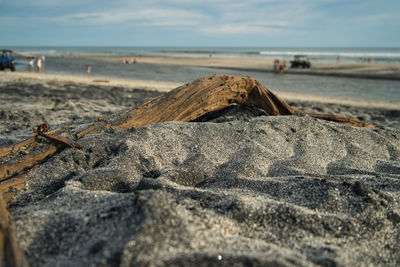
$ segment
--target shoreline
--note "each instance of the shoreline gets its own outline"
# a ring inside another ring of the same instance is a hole
[[[222,69],[229,69],[245,71],[268,72],[273,72],[272,68],[274,59],[269,58],[251,57],[219,56],[198,56],[188,55],[184,56],[178,55],[128,55],[124,56],[96,55],[74,55],[70,56],[63,56],[67,58],[83,58],[99,60],[108,60],[121,62],[126,59],[131,60],[135,59],[137,63],[148,64],[176,65],[183,66],[204,67]],[[400,65],[367,63],[337,63],[311,62],[311,69],[305,69],[298,68],[289,70],[284,74],[314,75],[340,77],[376,79],[393,80],[400,80]]]
[[[1,82],[14,82],[23,79],[37,80],[37,82],[47,82],[51,81],[79,83],[95,85],[110,86],[120,86],[129,89],[139,89],[163,92],[167,92],[184,84],[180,83],[145,80],[136,80],[112,78],[95,76],[78,75],[68,74],[42,73],[33,73],[16,71],[18,72],[5,72],[2,77]],[[310,94],[303,94],[287,92],[283,92],[278,90],[272,90],[275,92],[281,97],[287,101],[314,102],[329,104],[336,104],[347,105],[355,107],[374,108],[397,110],[400,110],[400,101],[390,101],[370,99],[360,98],[354,98],[334,96],[329,96]]]

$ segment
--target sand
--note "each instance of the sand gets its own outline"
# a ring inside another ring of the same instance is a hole
[[[259,111],[233,106],[218,114],[212,121],[187,123],[179,122],[158,123],[126,132],[107,130],[78,140],[84,150],[66,149],[32,171],[25,187],[8,204],[16,226],[20,245],[25,250],[31,266],[186,266],[190,265],[203,266],[396,266],[400,260],[400,108],[390,102],[377,102],[374,107],[359,99],[349,99],[342,105],[340,99],[304,96],[289,94],[287,100],[299,109],[343,115],[364,119],[378,126],[372,129],[351,127],[315,119],[305,115],[272,117],[264,116]],[[90,78],[56,75],[27,76],[23,73],[3,73],[0,77],[0,148],[32,135],[30,128],[46,121],[53,127],[74,123],[85,127],[101,115],[123,116],[124,110],[134,108],[150,98],[160,94],[161,90],[148,90],[150,86],[128,81],[93,82]],[[165,91],[171,84],[159,84]]]
[[[131,61],[135,58],[137,63],[174,65],[219,68],[242,70],[266,72],[273,72],[273,59],[269,58],[253,57],[216,56],[208,57],[209,56],[181,55],[150,55],[128,56],[85,55],[66,56],[66,57],[79,58],[86,58],[104,60],[109,60],[121,62],[125,60]],[[292,74],[318,75],[327,76],[349,77],[379,79],[400,80],[400,66],[391,64],[352,63],[311,62],[311,68],[307,69],[299,68],[291,69],[285,73]]]

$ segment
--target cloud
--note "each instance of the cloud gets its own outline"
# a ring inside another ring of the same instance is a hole
[[[217,35],[221,34],[228,35],[275,34],[288,32],[294,27],[305,25],[310,18],[316,16],[316,12],[312,10],[316,3],[323,1],[309,0],[288,0],[284,1],[272,0],[195,0],[150,0],[142,1],[120,0],[109,1],[101,0],[95,2],[91,0],[84,1],[72,0],[35,0],[30,5],[40,7],[40,13],[34,10],[25,17],[24,13],[24,21],[35,21],[41,23],[57,23],[61,25],[104,26],[118,25],[132,27],[158,27],[163,30],[189,30],[193,33],[204,35]],[[14,0],[15,5],[26,1]],[[45,7],[52,11],[46,12]]]
[[[126,41],[125,32],[133,33],[137,32],[165,42],[172,42],[190,35],[193,43],[209,40],[214,41],[220,36],[225,40],[242,36],[251,43],[259,36],[266,39],[271,35],[276,42],[294,39],[297,43],[301,38],[306,44],[313,40],[324,40],[320,43],[335,43],[339,37],[344,44],[351,42],[346,40],[356,40],[352,43],[365,42],[373,38],[375,31],[375,39],[384,37],[392,43],[398,43],[398,28],[400,24],[400,17],[398,13],[400,5],[398,0],[386,0],[382,1],[366,0],[226,0],[115,0],[37,0],[33,1],[19,0],[1,0],[0,21],[9,34],[17,35],[29,34],[34,30],[39,30],[45,34],[52,35],[51,29],[62,29],[62,33],[67,39],[69,35],[81,33],[85,36],[89,34],[95,39],[99,32],[114,36],[116,43],[120,33],[121,43]]]
[[[364,15],[359,15],[353,18],[352,20],[357,23],[364,25],[377,25],[382,24],[382,25],[390,23],[395,23],[400,24],[400,19],[397,13],[391,14],[388,12],[386,13],[380,13]]]
[[[100,24],[119,23],[127,21],[131,18],[130,14],[126,12],[121,12],[117,14],[108,12],[78,12],[80,13],[75,13],[67,15],[61,16],[52,17],[46,18],[53,22],[65,23],[72,24]]]
[[[148,25],[155,26],[188,26],[199,25],[203,21],[211,18],[205,14],[199,12],[182,9],[144,9],[139,11],[133,16],[139,19],[145,21]]]
[[[19,0],[3,0],[1,1],[2,5],[11,6],[30,8],[35,7],[56,7],[58,8],[68,6],[77,6],[77,7],[81,6],[82,2],[81,0],[37,0],[33,1]],[[95,3],[95,1],[93,0],[86,0],[85,2],[86,4]]]
[[[255,35],[253,34],[262,35],[269,34],[282,33],[284,30],[272,27],[261,26],[247,25],[243,25],[226,24],[222,25],[218,25],[213,27],[205,27],[200,30],[205,34],[214,35]]]
[[[316,12],[312,12],[312,6],[302,1],[277,1],[273,0],[267,1],[260,1],[254,0],[250,2],[246,1],[233,1],[232,5],[229,3],[229,8],[221,9],[213,18],[213,22],[201,26],[200,32],[209,35],[270,35],[287,34],[295,29],[304,25],[312,18],[316,16]]]
[[[197,12],[180,9],[170,9],[145,8],[141,9],[136,9],[132,11],[122,10],[117,10],[106,12],[81,12],[63,16],[54,17],[50,19],[55,22],[84,24],[108,24],[129,23],[144,26],[159,26],[163,27],[170,26],[191,26],[200,24],[204,20],[208,19],[207,15]]]

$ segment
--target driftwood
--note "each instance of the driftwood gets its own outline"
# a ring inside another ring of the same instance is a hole
[[[47,132],[50,128],[50,126],[46,123],[39,125],[36,129],[34,128],[32,129],[34,135],[41,136],[57,143],[67,147],[74,148],[82,149],[82,147],[80,145],[71,143],[69,138],[55,135]]]
[[[10,215],[6,208],[6,204],[1,195],[0,196],[0,263],[3,267],[3,263],[5,263],[5,266],[19,266],[23,267],[25,266],[29,266],[27,261],[24,255],[24,252],[19,248],[17,240],[15,233],[14,226],[12,223]]]
[[[239,77],[219,74],[203,78],[177,88],[165,94],[155,98],[128,113],[126,117],[113,120],[101,118],[89,127],[72,137],[71,131],[75,126],[57,128],[48,132],[49,126],[44,124],[33,130],[35,136],[16,144],[0,149],[0,199],[2,207],[2,216],[7,201],[19,190],[23,188],[30,169],[46,160],[54,154],[66,148],[82,148],[75,142],[86,135],[97,133],[106,128],[112,128],[120,130],[128,130],[134,127],[140,127],[158,122],[173,121],[191,122],[210,112],[220,110],[234,103],[257,108],[264,110],[267,115],[293,115],[301,112],[292,107],[279,97],[270,91],[258,81],[248,77]],[[308,113],[308,115],[318,118],[358,127],[373,127],[373,125],[365,122],[334,115]],[[4,213],[1,223],[0,239],[1,243],[0,254],[4,251],[4,240],[12,235],[8,213]],[[22,256],[15,259],[23,262]],[[8,246],[15,244],[14,240]],[[20,255],[16,249],[15,255]],[[64,137],[60,135],[67,135],[70,137]]]

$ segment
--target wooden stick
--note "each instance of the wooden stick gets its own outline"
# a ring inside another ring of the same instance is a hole
[[[23,189],[26,183],[26,176],[30,173],[28,172],[14,177],[2,183],[0,183],[0,194],[2,195],[5,202],[6,203],[18,192],[16,191]]]
[[[26,156],[21,159],[15,163],[5,163],[4,165],[0,166],[0,181],[2,181],[13,177],[23,171],[28,170],[34,166],[44,161],[50,156],[59,151],[60,151],[60,148],[56,146],[51,146],[47,149],[37,154],[29,155]]]
[[[66,137],[56,135],[48,133],[47,132],[50,128],[50,126],[46,123],[45,123],[38,126],[37,129],[33,128],[32,130],[33,130],[34,135],[41,136],[61,145],[72,148],[82,149],[82,147],[80,145],[71,143],[70,139]]]
[[[23,147],[31,144],[35,142],[36,140],[35,136],[30,138],[16,144],[3,148],[0,149],[0,158],[3,157],[4,157],[12,153],[12,151],[16,150]]]
[[[2,196],[0,194],[0,262],[2,265],[4,261],[7,266],[14,267],[18,267],[29,266],[29,265],[26,259],[23,251],[19,248],[17,240],[15,233],[14,226],[11,220],[11,216],[7,210],[5,201],[4,201]]]

